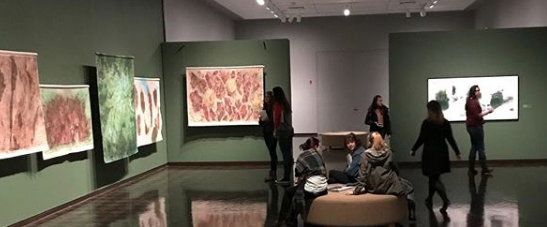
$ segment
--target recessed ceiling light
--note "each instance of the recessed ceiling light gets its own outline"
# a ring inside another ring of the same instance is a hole
[[[256,0],[257,3],[262,6],[265,5],[265,0]]]
[[[345,16],[349,16],[350,15],[350,11],[347,7],[346,9],[344,9],[343,13]]]
[[[434,5],[430,5],[429,7],[430,9],[434,8]]]

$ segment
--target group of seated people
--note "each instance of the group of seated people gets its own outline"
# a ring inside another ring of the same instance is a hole
[[[287,188],[283,197],[282,205],[278,220],[277,226],[297,226],[297,217],[299,213],[301,217],[305,222],[309,210],[314,199],[321,196],[328,194],[327,185],[336,183],[347,184],[353,184],[355,189],[346,194],[352,195],[356,195],[368,193],[375,194],[389,194],[402,197],[405,196],[409,199],[409,219],[414,220],[415,204],[412,198],[413,188],[410,182],[398,176],[398,170],[395,164],[392,160],[392,152],[380,133],[374,132],[369,135],[369,143],[366,149],[361,141],[357,138],[355,134],[351,133],[345,137],[345,144],[350,153],[349,163],[344,171],[336,170],[329,171],[328,178],[324,160],[319,152],[320,148],[320,142],[317,138],[311,137],[304,143],[299,146],[304,152],[298,156],[295,166],[295,186]],[[306,222],[304,226],[311,226]]]

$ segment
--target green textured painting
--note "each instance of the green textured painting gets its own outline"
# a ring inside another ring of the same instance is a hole
[[[99,105],[104,161],[107,163],[128,157],[137,153],[137,144],[136,127],[134,105],[134,57],[97,54],[96,60],[97,66],[97,84],[99,100]]]

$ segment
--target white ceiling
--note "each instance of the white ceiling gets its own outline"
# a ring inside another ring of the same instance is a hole
[[[428,6],[435,0],[265,0],[268,6],[276,11],[280,11],[283,13],[275,12],[278,14],[287,18],[300,16],[303,17],[342,16],[345,8],[351,9],[351,15],[382,14],[404,13],[408,12],[413,13],[419,13],[422,8],[429,12],[452,11],[463,11],[477,0],[439,0],[431,10]],[[265,6],[261,6],[257,4],[256,0],[213,0],[244,19],[270,19],[275,17]]]

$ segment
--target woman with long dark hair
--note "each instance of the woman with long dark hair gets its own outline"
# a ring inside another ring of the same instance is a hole
[[[266,176],[265,181],[272,181],[276,179],[277,174],[277,165],[278,159],[276,151],[277,143],[277,139],[273,135],[274,128],[273,123],[273,91],[267,91],[264,96],[263,111],[266,115],[261,116],[259,123],[262,127],[263,131],[263,136],[264,140],[269,152],[270,158],[270,167],[269,174]]]
[[[454,139],[450,123],[445,119],[439,102],[435,101],[431,101],[427,104],[428,116],[422,123],[420,133],[418,138],[411,150],[411,155],[414,156],[416,151],[420,146],[424,145],[422,156],[422,173],[429,178],[429,191],[428,196],[425,202],[428,209],[432,211],[432,199],[436,191],[443,201],[443,205],[440,211],[445,213],[450,203],[446,191],[444,184],[440,181],[440,177],[442,174],[450,172],[450,164],[448,148],[446,141],[448,142],[454,151],[458,159],[461,160],[461,155],[457,145]]]
[[[283,185],[290,185],[291,181],[293,162],[292,144],[292,140],[294,135],[294,130],[292,124],[292,111],[291,106],[282,88],[278,86],[273,88],[273,111],[274,137],[277,138],[282,153],[283,159],[284,173],[282,179],[276,180],[276,183]]]
[[[475,169],[476,154],[479,153],[479,159],[481,163],[482,171],[481,171],[483,175],[490,175],[493,170],[487,167],[485,151],[484,138],[484,131],[483,126],[485,122],[483,117],[493,112],[493,108],[490,107],[483,111],[479,101],[482,96],[480,89],[478,85],[474,85],[469,89],[467,101],[465,106],[466,114],[466,122],[467,132],[469,133],[471,142],[471,147],[469,155],[469,175],[474,175],[478,173]]]
[[[383,104],[383,99],[381,95],[376,95],[373,100],[368,110],[365,121],[365,124],[370,125],[369,133],[375,132],[379,132],[384,139],[386,135],[391,136],[391,123],[389,113],[389,108]]]

